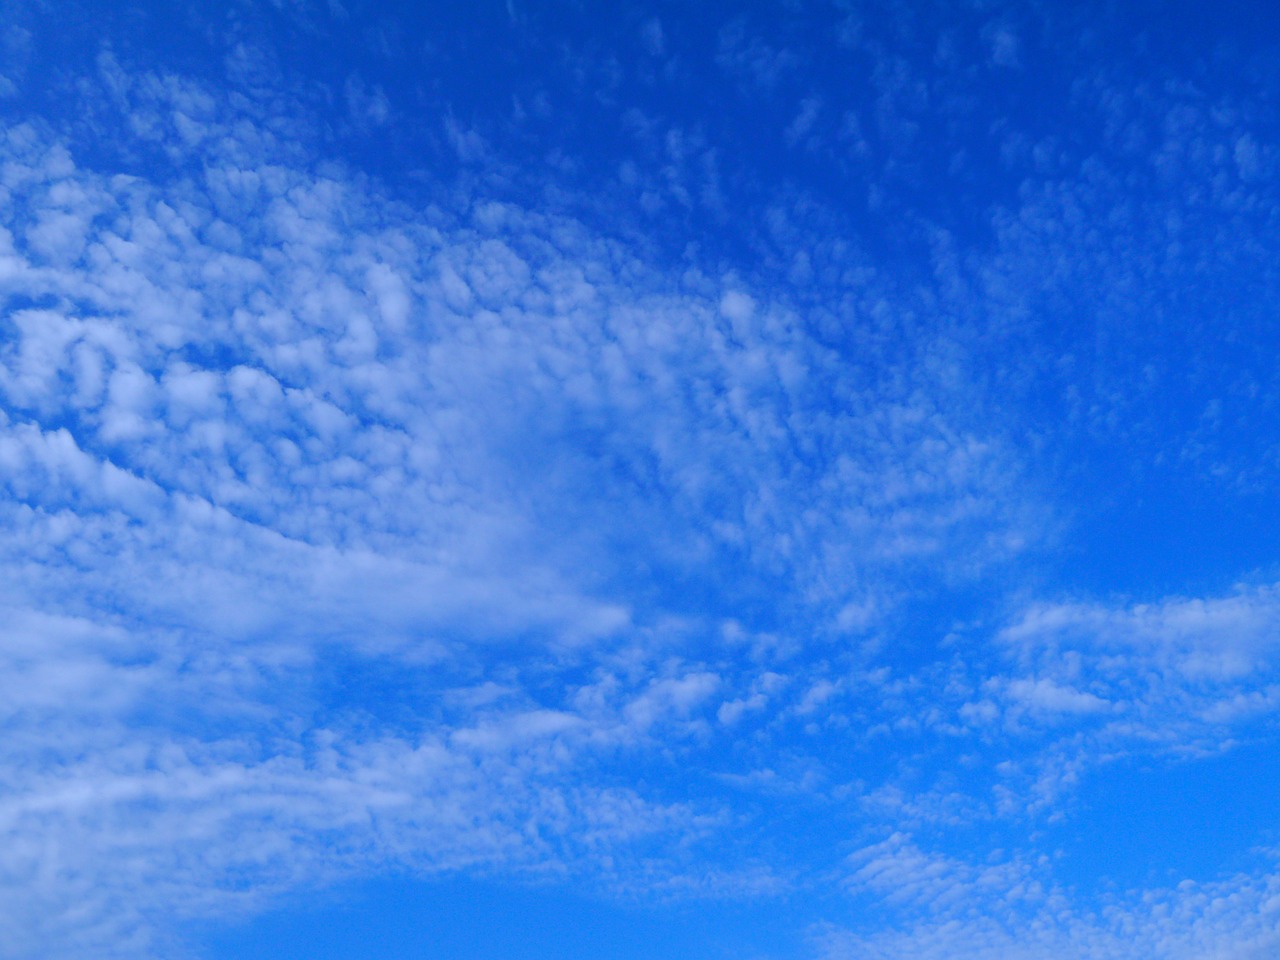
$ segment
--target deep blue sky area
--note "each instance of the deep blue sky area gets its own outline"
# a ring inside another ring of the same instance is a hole
[[[0,959],[719,958],[738,960],[1251,960],[1280,953],[1280,510],[1280,16],[1266,3],[1099,2],[361,3],[336,0],[176,3],[0,2]]]

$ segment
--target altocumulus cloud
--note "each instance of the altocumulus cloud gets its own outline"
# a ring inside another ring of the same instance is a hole
[[[788,641],[746,636],[730,617],[647,606],[617,555],[632,551],[682,575],[712,560],[780,576],[832,633],[878,572],[935,556],[958,539],[1017,538],[1008,487],[1009,454],[899,355],[849,359],[811,339],[795,309],[706,276],[664,277],[576,223],[497,203],[415,211],[389,201],[354,174],[308,170],[257,121],[177,78],[129,74],[107,56],[99,67],[135,132],[164,144],[173,172],[153,179],[87,171],[48,129],[28,122],[4,131],[2,273],[9,312],[3,371],[5,686],[5,900],[19,955],[47,949],[145,951],[162,915],[230,909],[280,887],[391,861],[430,869],[484,862],[537,870],[565,864],[627,872],[619,852],[638,837],[706,834],[725,812],[641,795],[591,767],[598,751],[713,738],[715,728],[763,707],[784,683],[766,668],[793,655]],[[324,679],[352,660],[419,685],[389,716],[379,702],[335,700]],[[772,884],[755,866],[726,865],[725,884]]]
[[[1256,957],[1280,947],[1280,875],[1268,850],[1235,874],[1087,894],[1062,877],[1048,829],[1070,816],[1079,785],[1127,762],[1192,762],[1250,738],[1268,743],[1280,697],[1280,598],[1265,575],[1199,597],[1158,589],[1143,600],[1046,585],[1036,559],[1062,547],[1081,485],[1119,448],[1143,471],[1173,460],[1234,490],[1273,490],[1274,445],[1250,429],[1251,398],[1274,395],[1267,373],[1233,356],[1266,332],[1246,303],[1227,339],[1206,319],[1165,342],[1163,290],[1187,275],[1210,300],[1220,275],[1203,245],[1183,243],[1188,219],[1228,253],[1241,292],[1265,288],[1258,223],[1270,216],[1272,151],[1245,110],[1172,84],[1127,94],[1104,70],[1081,79],[1077,96],[1101,100],[1108,124],[1096,151],[1008,134],[1001,161],[1029,172],[1015,202],[991,215],[989,247],[970,255],[945,230],[929,230],[929,270],[906,281],[805,219],[805,202],[778,203],[767,216],[789,283],[692,257],[676,262],[552,205],[495,198],[483,177],[401,193],[326,154],[314,105],[237,47],[227,63],[231,92],[104,53],[76,84],[87,128],[26,115],[0,128],[0,624],[0,924],[10,956],[172,956],[183,920],[252,914],[280,894],[395,870],[551,878],[623,896],[772,898],[817,888],[842,898],[829,917],[800,917],[811,953],[828,957]],[[892,191],[938,93],[848,20],[838,42],[871,57],[880,113],[861,120],[807,90],[778,132],[788,147],[821,157],[832,122],[853,159],[887,152],[873,195]],[[661,155],[660,177],[624,168],[649,214],[672,205],[730,216],[706,138],[631,112],[628,127]],[[742,17],[718,32],[713,60],[743,95],[781,98],[807,57],[764,41]],[[360,135],[395,124],[398,109],[379,85],[353,77],[341,97]],[[991,70],[1015,71],[1033,58],[1011,19],[976,32]],[[483,136],[444,109],[433,121],[464,167],[501,166]],[[639,36],[649,57],[667,56],[678,35],[650,19]],[[1082,289],[1093,326],[1078,332],[1053,312]],[[1165,410],[1151,401],[1192,353],[1188,388]],[[1178,193],[1186,177],[1207,185],[1188,208]],[[118,156],[88,148],[106,130],[119,139]]]

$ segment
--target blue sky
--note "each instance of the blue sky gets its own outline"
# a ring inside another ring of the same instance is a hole
[[[0,955],[26,958],[569,958],[1253,960],[1280,952],[1280,364],[1277,15],[1265,4],[995,2],[674,4],[283,2],[105,4],[33,1],[0,6]]]

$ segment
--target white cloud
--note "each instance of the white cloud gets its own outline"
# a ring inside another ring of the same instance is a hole
[[[0,559],[11,615],[4,645],[13,731],[3,755],[8,800],[0,878],[30,939],[15,950],[144,954],[173,917],[253,905],[275,890],[391,860],[428,870],[467,863],[573,863],[629,884],[622,838],[700,831],[708,812],[594,786],[575,774],[599,749],[689,742],[787,705],[782,674],[671,658],[618,577],[607,543],[632,537],[651,560],[694,571],[719,550],[781,574],[797,596],[835,604],[860,572],[935,554],[969,516],[1000,512],[986,488],[1004,486],[996,448],[949,424],[945,406],[916,389],[890,402],[806,333],[792,309],[741,285],[718,299],[713,287],[682,290],[577,224],[495,204],[415,218],[354,181],[295,169],[243,117],[228,125],[199,89],[163,78],[130,76],[108,58],[101,68],[139,136],[159,140],[177,161],[199,150],[198,178],[122,178],[78,168],[67,151],[34,126],[6,131],[5,204],[22,203],[27,228],[3,236],[5,295],[40,303],[13,311],[0,362],[0,453],[6,497]],[[402,726],[370,739],[354,720],[316,691],[329,663],[355,659],[374,671],[390,659],[426,684],[403,708]],[[453,689],[497,669],[507,696],[451,702],[449,719],[434,714],[432,690]],[[533,677],[594,663],[595,676],[531,696]],[[779,455],[794,444],[809,452],[799,475]],[[760,638],[751,656],[784,656],[786,643]],[[811,684],[801,709],[812,713],[828,697]],[[735,883],[733,864],[714,871],[720,885]],[[191,125],[165,134],[178,107]],[[677,864],[653,884],[682,884]]]
[[[982,31],[990,62],[997,67],[1012,68],[1020,65],[1020,46],[1017,32],[1007,23],[991,23]]]
[[[660,20],[656,18],[652,18],[643,24],[640,31],[641,40],[644,47],[651,56],[661,56],[664,50],[665,43],[664,34]]]
[[[745,83],[767,93],[772,93],[788,75],[800,66],[800,57],[795,51],[785,47],[771,45],[760,37],[752,34],[744,20],[738,19],[727,25],[720,31],[716,61],[721,68]]]
[[[1198,685],[1229,684],[1246,680],[1253,673],[1271,668],[1280,642],[1280,598],[1274,585],[1240,589],[1233,594],[1214,598],[1169,598],[1154,604],[1135,604],[1121,609],[1094,604],[1051,604],[1032,607],[1015,623],[1001,631],[999,638],[1019,657],[1030,662],[1045,662],[1058,672],[1085,670],[1103,682],[1123,682],[1159,669],[1168,683]]]
[[[1115,757],[1212,751],[1280,706],[1275,587],[1140,604],[1030,604],[1001,629],[916,618],[911,598],[1007,589],[985,574],[1040,540],[1047,512],[1027,478],[1046,441],[1007,426],[1000,403],[1074,363],[1069,350],[1020,349],[1018,322],[1039,307],[1035,292],[1072,277],[1086,290],[1134,289],[1128,261],[1088,227],[1110,208],[1099,160],[1073,183],[1028,182],[1017,209],[996,213],[993,251],[961,264],[939,240],[935,287],[912,291],[838,237],[809,243],[803,199],[766,217],[803,294],[720,270],[703,274],[693,253],[669,270],[575,219],[436,185],[424,204],[397,203],[375,182],[313,156],[300,104],[219,98],[192,81],[130,71],[105,54],[91,83],[127,121],[129,144],[161,154],[145,176],[86,166],[44,125],[7,126],[0,149],[0,293],[7,299],[0,359],[0,702],[8,733],[0,751],[0,926],[21,931],[16,955],[165,955],[169,919],[254,908],[275,892],[377,868],[569,871],[610,887],[678,892],[778,889],[797,882],[783,856],[764,868],[733,845],[749,808],[724,811],[704,780],[845,814],[857,835],[889,835],[843,863],[850,895],[914,918],[897,933],[829,934],[832,956],[1147,956],[1268,949],[1277,894],[1272,872],[1108,902],[1099,917],[1072,905],[1039,852],[966,858],[936,851],[904,831],[1032,825],[1070,814],[1063,797]],[[624,121],[654,162],[623,167],[651,207],[726,213],[719,148],[709,133],[634,109]],[[889,50],[876,50],[867,65],[879,104],[832,105],[865,159],[881,148],[911,155],[931,105],[952,102]],[[1210,150],[1202,116],[1160,147],[1159,170],[1197,156],[1212,190],[1265,173],[1268,149],[1227,124]],[[719,34],[719,66],[763,96],[777,95],[804,63],[799,50],[763,41],[738,22]],[[496,129],[441,114],[428,122],[473,176],[498,156]],[[1091,398],[1066,397],[1063,421],[1123,437],[1133,396],[1103,384]],[[396,116],[383,89],[352,78],[343,91],[352,125],[379,126]],[[1207,458],[1233,409],[1230,397],[1206,415],[1185,455]],[[847,846],[821,843],[799,853],[802,874],[838,868]],[[1017,65],[1019,36],[997,26],[983,36],[994,64]],[[257,84],[267,67],[245,46],[230,58],[238,82]],[[809,138],[828,99],[803,100],[790,133]],[[672,45],[654,20],[640,35],[653,57]],[[1118,207],[1109,224],[1170,223]]]
[[[1109,708],[1108,702],[1090,693],[1085,692],[1044,679],[1017,679],[1008,684],[1008,696],[1032,710],[1053,713],[1086,714],[1102,712]]]
[[[849,889],[882,892],[887,903],[910,916],[911,922],[896,930],[866,934],[827,924],[812,930],[818,954],[827,960],[909,957],[924,960],[946,957],[980,960],[991,958],[1155,958],[1181,960],[1210,956],[1247,960],[1270,955],[1280,944],[1275,921],[1280,907],[1280,876],[1269,870],[1208,884],[1185,881],[1174,887],[1109,896],[1097,911],[1084,911],[1073,905],[1066,891],[1044,881],[1047,863],[1004,858],[985,864],[973,864],[920,849],[910,837],[898,834],[853,855]]]

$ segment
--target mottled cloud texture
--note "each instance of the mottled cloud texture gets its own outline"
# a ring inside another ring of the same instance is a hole
[[[1083,786],[1223,756],[1242,744],[1273,750],[1280,697],[1280,589],[1264,548],[1194,548],[1203,529],[1261,530],[1275,491],[1275,147],[1259,101],[1176,76],[1133,85],[1100,56],[1077,65],[1069,108],[1096,126],[1046,130],[986,86],[1035,68],[1043,39],[1027,6],[930,40],[847,10],[823,42],[858,64],[866,98],[845,104],[804,39],[738,16],[698,27],[647,15],[633,29],[634,63],[565,41],[566,74],[617,115],[616,141],[521,155],[577,88],[533,83],[491,115],[457,100],[421,114],[388,77],[351,72],[333,88],[291,74],[283,55],[234,31],[216,70],[183,70],[99,43],[92,62],[61,68],[67,113],[37,103],[30,31],[9,30],[0,159],[0,949],[13,958],[182,956],[188,922],[242,918],[340,880],[400,873],[534,880],[649,902],[736,898],[761,908],[821,891],[793,920],[795,955],[834,958],[1260,958],[1280,949],[1280,878],[1272,833],[1242,833],[1230,867],[1094,884],[1073,871],[1061,824],[1089,824]],[[770,143],[735,155],[717,121],[643,99],[695,68],[717,77],[726,112],[756,102]],[[420,128],[423,160],[401,178],[375,162]],[[993,156],[936,146],[990,120]],[[973,195],[921,211],[943,169]],[[326,36],[337,13],[298,8],[289,28]],[[848,196],[823,196],[801,169],[838,171]],[[1164,534],[1205,565],[1174,576]],[[594,184],[587,157],[628,153]],[[362,42],[394,59],[397,42],[369,27]],[[548,29],[515,7],[507,31]],[[981,169],[997,170],[1009,189],[973,185]]]

